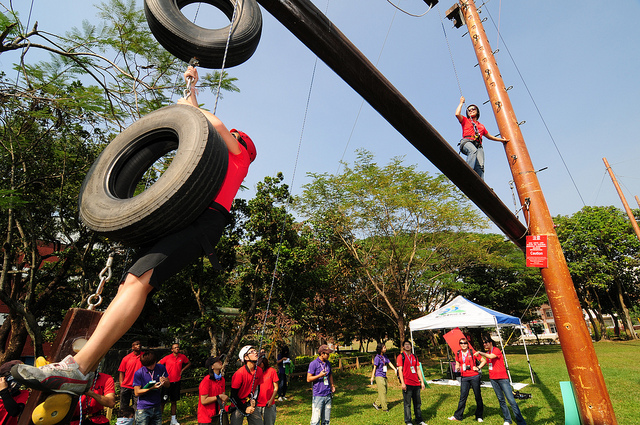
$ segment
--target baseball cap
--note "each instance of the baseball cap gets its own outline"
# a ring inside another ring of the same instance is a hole
[[[328,353],[332,353],[334,350],[331,349],[328,345],[324,344],[318,348],[318,352],[319,354]]]
[[[230,132],[233,133],[238,133],[240,137],[239,143],[246,148],[250,158],[250,162],[254,161],[257,155],[256,147],[251,138],[245,133],[236,129],[231,129]]]

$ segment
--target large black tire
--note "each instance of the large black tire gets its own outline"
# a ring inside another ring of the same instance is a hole
[[[79,203],[80,217],[87,227],[114,240],[133,246],[138,246],[152,242],[189,224],[209,205],[222,185],[228,165],[228,151],[220,136],[201,112],[193,107],[185,105],[172,105],[157,110],[145,116],[120,133],[102,152],[89,171],[80,190]],[[156,160],[175,149],[175,155],[168,167],[156,182],[134,197],[134,192],[143,175]]]
[[[144,8],[149,28],[159,43],[172,54],[183,61],[188,62],[193,58],[197,58],[200,67],[216,69],[222,69],[223,59],[229,32],[229,25],[219,29],[211,29],[203,28],[191,22],[181,13],[181,9],[186,5],[197,2],[213,5],[219,9],[231,20],[233,15],[234,5],[234,0],[144,0]],[[229,24],[234,28],[232,34],[226,59],[225,67],[231,67],[241,64],[250,58],[257,48],[260,39],[262,27],[262,16],[256,0],[236,0],[238,3],[235,20]]]

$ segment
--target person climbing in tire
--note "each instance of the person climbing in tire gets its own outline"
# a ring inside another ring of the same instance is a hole
[[[482,145],[482,138],[483,136],[490,140],[507,143],[510,139],[497,138],[488,133],[486,129],[478,120],[480,116],[479,108],[473,104],[468,106],[466,112],[466,117],[461,115],[462,106],[465,102],[465,98],[462,96],[455,112],[456,117],[462,126],[463,136],[459,144],[460,152],[467,156],[467,162],[472,169],[478,174],[481,179],[484,179],[484,151]]]
[[[163,281],[180,271],[186,265],[203,254],[207,254],[215,267],[220,267],[213,250],[230,220],[230,207],[257,153],[253,141],[244,133],[234,129],[228,130],[219,118],[210,112],[199,108],[195,89],[198,78],[198,71],[190,66],[184,74],[186,82],[191,80],[191,90],[186,99],[182,98],[177,103],[198,108],[220,135],[228,150],[228,168],[221,188],[211,203],[191,225],[159,240],[139,258],[129,270],[115,297],[103,315],[94,332],[82,350],[74,356],[69,355],[59,363],[53,363],[38,368],[21,364],[12,367],[11,372],[15,379],[29,387],[48,392],[60,392],[81,395],[88,389],[99,361],[108,351],[131,327],[142,311],[148,294],[153,290],[159,288]]]

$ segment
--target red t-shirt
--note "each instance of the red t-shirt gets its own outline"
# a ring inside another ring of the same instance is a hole
[[[250,163],[249,155],[247,151],[244,147],[240,147],[241,152],[237,155],[233,155],[230,151],[228,158],[228,166],[224,181],[217,195],[215,196],[214,201],[222,206],[228,211],[230,211],[232,203],[243,181],[247,174]]]
[[[487,359],[487,361],[489,372],[489,379],[508,379],[508,375],[506,369],[503,354],[497,347],[493,347],[492,352],[487,354],[493,354],[498,357],[491,359]]]
[[[411,353],[407,355],[406,353],[402,352],[398,355],[396,363],[398,367],[402,367],[402,372],[405,384],[413,386],[421,386],[421,382],[419,376],[418,377],[419,363],[417,357]],[[403,361],[403,356],[406,361],[405,365]]]
[[[462,377],[471,377],[475,376],[480,373],[472,369],[476,366],[474,354],[471,349],[464,353],[460,349],[456,354],[456,360],[460,365],[460,371]]]
[[[266,407],[268,402],[273,395],[274,391],[274,382],[279,382],[279,378],[277,372],[272,366],[263,372],[263,377],[262,382],[260,385],[260,392],[257,401],[257,406],[262,407]]]
[[[159,363],[163,364],[166,367],[170,383],[174,383],[181,380],[181,374],[182,368],[186,365],[190,363],[188,359],[184,354],[180,353],[176,356],[172,353],[160,359]]]
[[[258,367],[252,374],[244,364],[241,368],[236,371],[232,377],[231,387],[235,389],[239,389],[238,396],[241,399],[247,399],[258,387],[262,383],[263,375],[262,369]]]
[[[81,398],[82,414],[85,418],[92,415],[92,422],[100,424],[105,424],[109,423],[109,419],[103,414],[95,415],[103,411],[104,407],[98,403],[95,399],[84,394]],[[99,373],[94,385],[91,386],[92,391],[99,395],[115,394],[114,381],[113,376],[103,373]],[[70,425],[78,425],[80,413],[80,406],[76,404],[76,409],[73,418],[76,418],[70,422]]]
[[[206,376],[201,382],[199,386],[199,393],[197,417],[198,423],[211,423],[211,418],[219,413],[219,404],[217,401],[206,405],[202,405],[200,397],[203,396],[208,396],[210,397],[217,396],[225,392],[225,381],[224,377],[217,381],[210,378],[210,376]]]
[[[471,139],[472,140],[476,138],[475,132],[472,121],[468,117],[463,117],[461,124],[462,126],[463,138]],[[481,122],[475,121],[475,124],[477,128],[479,136],[487,136],[488,132]],[[482,137],[479,137],[479,142],[482,143]]]
[[[19,416],[14,417],[9,415],[5,409],[4,403],[0,399],[0,424],[7,425],[17,425],[18,420]],[[21,390],[19,394],[14,397],[13,398],[17,404],[26,404],[30,394],[29,390]]]
[[[123,372],[124,374],[123,382],[121,382],[121,387],[126,388],[133,389],[133,378],[136,371],[142,367],[140,360],[141,353],[136,355],[133,351],[123,358],[119,367],[118,372]]]

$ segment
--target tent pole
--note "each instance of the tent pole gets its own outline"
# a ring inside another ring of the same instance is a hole
[[[529,356],[526,344],[526,340],[524,336],[523,330],[521,325],[520,329],[526,355],[530,373],[531,381],[532,379],[532,384],[535,384],[535,381],[533,371],[531,365]]]
[[[502,337],[501,336],[496,316],[494,314],[494,319],[496,330],[500,343],[503,356],[505,362],[505,366],[509,379],[511,386],[513,383],[512,378],[511,376],[509,367],[505,350]]]

